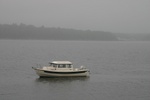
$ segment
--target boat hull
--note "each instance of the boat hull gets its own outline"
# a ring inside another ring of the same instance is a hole
[[[36,73],[39,77],[85,77],[89,76],[89,71],[88,70],[74,71],[65,72],[61,71],[63,72],[57,71],[49,71],[45,70],[35,69]]]

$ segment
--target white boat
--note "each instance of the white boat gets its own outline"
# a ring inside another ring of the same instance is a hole
[[[32,67],[36,72],[37,75],[39,75],[39,77],[73,77],[82,76],[84,77],[89,76],[90,71],[82,66],[79,68],[74,68],[72,62],[68,61],[53,61],[49,63],[49,66],[43,66],[42,68],[38,68]]]

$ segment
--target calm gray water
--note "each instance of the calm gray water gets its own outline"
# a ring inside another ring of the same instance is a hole
[[[61,100],[122,100],[150,100],[150,42],[131,42],[123,41],[118,42],[86,41],[56,41],[34,40],[0,40],[0,100]],[[34,71],[31,67],[37,64],[46,65],[51,60],[69,60],[73,62],[76,67],[83,65],[91,70],[91,74],[89,78],[51,78],[41,79],[36,75]]]

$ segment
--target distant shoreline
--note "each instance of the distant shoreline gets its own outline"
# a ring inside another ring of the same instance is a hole
[[[71,29],[55,28],[36,27],[32,25],[19,24],[21,25],[13,24],[11,25],[7,24],[1,25],[0,23],[0,39],[18,39],[35,40],[75,40],[88,41],[86,40],[95,41],[118,41],[118,38],[113,34],[109,32],[98,31],[94,31],[86,30],[87,31]]]
[[[6,38],[8,39],[0,38],[0,40],[36,40],[34,41],[39,40],[43,41],[41,40],[50,41],[110,41],[108,40],[60,40],[48,39],[10,39]],[[113,41],[125,41],[123,40],[110,40]]]
[[[48,28],[43,26],[39,27],[36,27],[32,25],[19,24],[21,25],[14,24],[8,25],[10,24],[0,24],[0,39],[4,39],[21,40],[58,40],[62,41],[66,40],[73,41],[150,41],[150,33],[136,33],[138,34],[132,33],[114,33],[101,31],[81,30],[70,29],[58,28]]]

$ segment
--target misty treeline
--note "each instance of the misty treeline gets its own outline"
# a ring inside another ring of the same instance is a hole
[[[124,41],[150,41],[150,33],[131,33],[130,34],[124,33],[115,33],[100,31],[82,30],[68,29],[60,28],[56,28],[52,27],[50,28],[42,26],[40,27],[36,27],[32,25],[28,25],[21,23],[20,25],[14,24],[0,24],[0,39],[30,39],[53,40],[88,40],[105,41],[115,41],[119,40]]]
[[[150,33],[114,33],[118,38],[119,40],[132,41],[150,41]]]
[[[107,32],[100,31],[96,31],[84,30],[86,31],[80,30],[71,29],[57,28],[48,28],[43,26],[39,27],[36,27],[32,25],[26,25],[21,23],[20,25],[14,24],[8,25],[10,24],[0,24],[0,38],[3,39],[39,39],[56,40],[96,40],[109,41],[118,40],[116,36],[114,34]]]

